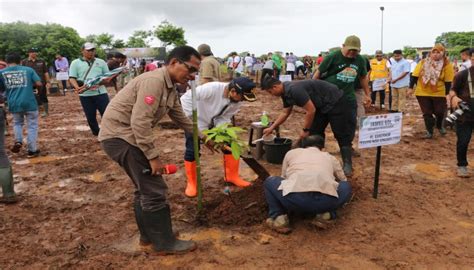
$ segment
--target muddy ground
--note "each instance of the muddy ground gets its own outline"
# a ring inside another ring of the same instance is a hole
[[[138,247],[138,236],[132,210],[133,187],[125,173],[102,152],[96,138],[90,134],[77,95],[67,92],[67,96],[50,96],[50,117],[40,119],[39,146],[43,154],[40,158],[26,159],[26,153],[15,154],[9,153],[13,166],[16,189],[22,200],[16,205],[0,205],[0,269],[116,269],[120,268],[137,269],[292,269],[472,269],[474,264],[474,179],[456,178],[455,135],[451,130],[446,137],[435,136],[433,140],[422,140],[423,125],[419,110],[413,98],[409,103],[409,112],[405,115],[402,141],[397,145],[383,147],[379,199],[372,199],[372,192],[375,158],[375,149],[361,149],[361,157],[354,159],[356,193],[352,202],[340,211],[335,227],[324,231],[317,230],[302,219],[293,219],[294,232],[289,235],[280,235],[269,230],[263,225],[265,209],[260,188],[256,187],[241,191],[237,188],[232,188],[234,199],[246,198],[245,207],[233,208],[232,214],[222,208],[220,216],[212,209],[220,205],[232,205],[224,193],[223,173],[221,164],[222,156],[203,152],[204,200],[209,213],[207,225],[195,226],[196,200],[184,197],[185,178],[183,168],[174,175],[166,176],[174,224],[183,238],[196,240],[199,246],[195,252],[180,256],[161,257]],[[184,148],[183,133],[166,120],[156,131],[163,160],[183,167],[182,159]],[[248,127],[265,109],[273,120],[282,106],[280,100],[260,92],[258,102],[246,104],[236,118],[238,126]],[[282,136],[294,138],[299,134],[303,116],[302,112],[295,112],[282,128]],[[337,147],[328,128],[327,150],[339,156]],[[242,174],[251,180],[257,178],[246,166],[242,165]],[[279,174],[280,166],[263,163],[272,174]],[[12,144],[13,136],[7,136],[8,149]],[[229,224],[227,215],[232,215],[234,222]],[[474,158],[470,149],[469,160]]]

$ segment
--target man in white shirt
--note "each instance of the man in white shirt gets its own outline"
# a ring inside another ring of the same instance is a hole
[[[459,53],[461,53],[461,57],[462,63],[459,69],[459,71],[462,71],[470,68],[471,66],[471,52],[470,54],[471,48],[465,48]]]
[[[294,149],[288,152],[285,157],[282,166],[282,176],[271,176],[264,181],[264,187],[265,195],[269,208],[269,218],[265,221],[269,227],[281,233],[290,233],[288,214],[290,212],[295,213],[316,215],[313,224],[320,225],[321,220],[330,220],[336,218],[336,210],[349,201],[351,197],[352,189],[350,184],[347,180],[345,175],[339,162],[335,157],[326,152],[321,151],[324,145],[324,138],[318,135],[310,135],[302,140],[302,148]]]
[[[243,77],[233,79],[230,83],[216,82],[211,82],[198,86],[196,90],[196,94],[198,119],[198,127],[200,131],[211,128],[224,123],[230,123],[232,116],[238,112],[241,106],[241,101],[256,101],[255,96],[252,91],[256,86],[254,82],[247,78]],[[186,144],[186,150],[184,155],[187,180],[187,186],[185,192],[186,196],[194,198],[197,194],[197,190],[196,163],[194,157],[194,147],[192,133],[185,132]],[[224,152],[225,181],[240,187],[246,187],[251,184],[239,177],[239,159],[235,160],[230,152]],[[190,90],[181,97],[181,102],[183,110],[188,117],[192,117],[192,94]]]
[[[405,112],[406,99],[408,87],[410,82],[410,71],[411,67],[409,62],[403,58],[402,51],[398,49],[393,51],[393,58],[391,67],[390,72],[390,81],[392,92],[392,104],[390,112]]]
[[[240,77],[244,70],[243,60],[242,59],[239,55],[235,54],[233,58],[233,62],[234,72],[236,77]]]
[[[254,63],[253,64],[253,59],[251,55],[249,54],[251,53],[247,53],[247,55],[244,59],[245,63],[245,72],[246,76],[250,76],[252,69],[252,67]]]

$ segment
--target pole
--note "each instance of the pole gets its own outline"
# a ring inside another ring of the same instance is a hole
[[[198,191],[198,212],[202,211],[202,196],[201,175],[199,148],[199,143],[198,132],[199,134],[198,125],[197,107],[196,100],[196,82],[191,80],[192,98],[192,105],[193,135],[193,140],[194,156],[196,164],[197,189]]]
[[[380,7],[381,13],[381,49],[383,52],[383,15],[384,7],[382,6]]]
[[[374,183],[373,198],[377,199],[378,191],[379,177],[380,171],[381,153],[382,147],[380,146],[377,147],[376,160],[375,172]]]

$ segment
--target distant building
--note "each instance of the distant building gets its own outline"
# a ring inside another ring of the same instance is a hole
[[[425,58],[430,52],[433,47],[431,46],[429,47],[414,47],[414,49],[416,49],[418,57],[421,59]]]
[[[111,51],[117,51],[122,53],[128,57],[131,58],[156,59],[155,58],[158,60],[164,61],[166,57],[166,51],[165,47],[156,47],[152,48],[126,48],[114,49]]]

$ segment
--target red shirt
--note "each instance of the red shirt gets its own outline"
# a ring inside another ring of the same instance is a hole
[[[152,71],[158,68],[157,67],[154,63],[150,63],[146,65],[145,68],[145,72]]]
[[[317,58],[317,65],[320,65],[322,63],[323,59],[323,57],[321,56]]]

